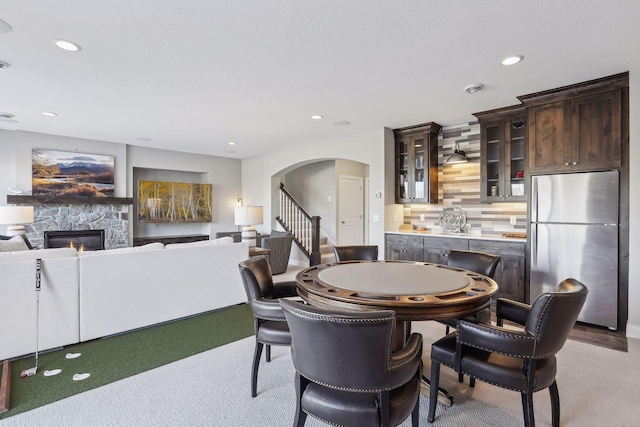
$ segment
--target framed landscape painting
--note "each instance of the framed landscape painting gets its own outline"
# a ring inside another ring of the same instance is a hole
[[[138,194],[137,207],[139,223],[178,223],[211,222],[212,218],[212,184],[185,183],[180,182],[147,181],[141,180],[138,183]]]
[[[42,196],[114,197],[114,156],[98,155],[42,149],[32,149],[32,194]]]

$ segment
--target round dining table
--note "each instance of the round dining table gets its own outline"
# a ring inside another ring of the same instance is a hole
[[[397,320],[393,346],[395,351],[402,348],[412,321],[437,320],[467,317],[489,306],[493,295],[497,292],[498,286],[494,280],[486,276],[467,270],[433,263],[398,261],[345,261],[313,266],[299,272],[296,277],[299,296],[309,304],[327,308],[362,311],[386,309],[395,311]],[[451,405],[453,399],[447,394],[440,400],[446,404]]]

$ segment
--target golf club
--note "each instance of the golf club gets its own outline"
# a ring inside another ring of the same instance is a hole
[[[41,259],[37,258],[36,261],[36,321],[36,339],[35,362],[35,367],[29,369],[23,370],[21,374],[21,378],[36,375],[38,367],[38,363],[39,349],[38,351],[39,343],[39,307],[40,305],[39,300],[39,296],[41,288]]]

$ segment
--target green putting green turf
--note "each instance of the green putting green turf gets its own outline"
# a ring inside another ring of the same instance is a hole
[[[37,375],[20,379],[21,371],[35,366],[35,357],[31,357],[12,362],[10,406],[10,411],[0,415],[1,419],[95,388],[249,336],[254,334],[253,316],[248,305],[244,304],[181,320],[147,328],[120,335],[69,346],[60,350],[40,355]],[[81,381],[73,381],[73,374],[90,373],[90,377]],[[55,376],[45,377],[43,372],[54,369],[62,369],[61,373]],[[66,353],[81,353],[80,357],[73,359],[66,359]]]

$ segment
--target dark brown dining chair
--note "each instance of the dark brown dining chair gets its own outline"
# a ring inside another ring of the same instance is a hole
[[[280,300],[292,334],[292,357],[296,372],[296,412],[293,427],[303,427],[308,414],[331,425],[363,427],[385,426],[397,426],[411,415],[413,427],[419,427],[419,404],[422,358],[422,335],[413,333],[400,351],[394,352],[390,349],[395,326],[395,313],[389,310],[357,312],[324,309],[292,301]]]
[[[501,258],[500,256],[496,255],[479,252],[455,250],[450,250],[448,257],[448,266],[465,269],[493,278],[495,274],[496,268]],[[490,308],[486,308],[463,320],[485,323],[490,323],[491,315]],[[455,328],[459,319],[454,318],[441,321],[446,327],[446,334],[450,332],[450,327]]]
[[[334,246],[334,253],[337,261],[370,260],[378,260],[378,246],[372,245],[356,245],[354,246]]]
[[[498,299],[496,307],[499,325],[504,319],[523,325],[523,330],[506,329],[498,326],[471,323],[463,320],[458,323],[457,330],[432,344],[431,355],[431,392],[428,419],[430,423],[434,421],[441,363],[483,382],[521,393],[525,427],[535,427],[533,400],[533,393],[548,388],[551,397],[552,425],[558,427],[560,419],[560,400],[555,378],[557,366],[555,355],[563,346],[585,302],[588,291],[584,285],[573,279],[565,279],[553,292],[541,294],[531,306],[506,299]]]
[[[250,307],[254,316],[255,335],[256,343],[252,368],[251,385],[251,394],[254,398],[257,394],[257,382],[258,370],[263,347],[266,345],[266,361],[269,362],[271,358],[271,345],[278,345],[290,346],[291,336],[283,311],[277,299],[298,296],[296,281],[273,283],[272,276],[268,260],[264,257],[256,257],[239,263],[239,268]]]

